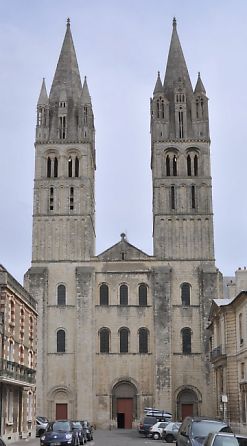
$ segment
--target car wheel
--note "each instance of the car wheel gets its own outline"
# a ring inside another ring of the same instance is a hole
[[[154,440],[156,440],[160,439],[160,434],[158,432],[154,432],[153,435],[152,434]]]
[[[165,437],[165,441],[169,443],[173,442],[174,440],[174,438],[172,434],[167,434]]]

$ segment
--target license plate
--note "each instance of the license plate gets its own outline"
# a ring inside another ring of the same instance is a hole
[[[59,446],[62,444],[59,442],[54,442],[50,443],[50,446]]]

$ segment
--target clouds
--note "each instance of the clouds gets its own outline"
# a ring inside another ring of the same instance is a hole
[[[13,1],[0,3],[0,67],[1,102],[0,111],[1,133],[1,183],[0,260],[20,281],[31,260],[32,197],[34,166],[34,141],[36,114],[36,105],[43,76],[50,88],[65,31],[67,17],[71,17],[71,27],[82,79],[86,74],[95,113],[97,162],[96,191],[97,253],[119,240],[121,231],[126,232],[130,242],[145,251],[152,252],[152,192],[150,162],[149,99],[152,94],[158,69],[163,79],[172,28],[172,17],[177,16],[178,31],[191,78],[194,86],[199,70],[210,100],[210,124],[212,147],[213,203],[214,208],[216,260],[217,266],[227,275],[232,274],[237,267],[246,264],[247,229],[246,190],[246,169],[247,153],[245,140],[247,92],[245,88],[245,78],[247,70],[246,50],[247,33],[246,26],[247,6],[244,1],[239,1],[237,9],[233,2],[209,1],[199,7],[196,1],[185,2],[169,0],[139,1],[63,1],[24,2]]]

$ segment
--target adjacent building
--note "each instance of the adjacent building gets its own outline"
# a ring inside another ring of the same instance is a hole
[[[158,73],[150,106],[151,132],[151,159],[153,198],[153,255],[147,254],[127,240],[125,234],[121,234],[119,241],[102,253],[95,253],[95,183],[96,155],[93,107],[86,78],[82,85],[69,21],[49,96],[43,80],[37,107],[33,220],[32,264],[25,276],[25,286],[38,303],[39,320],[38,325],[37,412],[50,418],[87,418],[103,428],[114,426],[127,428],[136,424],[142,416],[145,407],[155,407],[171,411],[178,420],[189,414],[213,415],[216,409],[212,403],[212,386],[209,357],[208,315],[212,299],[216,296],[222,296],[222,277],[215,265],[214,247],[208,99],[200,74],[193,89],[174,20],[171,40],[164,81]]]
[[[223,299],[214,299],[211,307],[209,319],[212,344],[211,358],[211,362],[213,366],[214,384],[215,393],[217,401],[217,415],[222,418],[226,419],[238,430],[246,431],[247,413],[247,270],[238,268],[235,278],[231,278],[226,285],[227,297]]]
[[[37,317],[36,302],[32,297],[14,278],[1,264],[0,266],[0,374],[0,434],[3,439],[8,440],[15,440],[35,434],[36,422],[35,423],[36,411],[36,357]]]

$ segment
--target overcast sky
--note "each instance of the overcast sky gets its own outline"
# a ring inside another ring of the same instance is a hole
[[[66,19],[70,16],[72,32],[82,79],[86,74],[93,105],[95,118],[97,166],[96,177],[96,210],[97,254],[119,241],[121,232],[126,232],[129,242],[152,255],[152,189],[150,163],[149,104],[159,69],[163,81],[172,28],[172,19],[176,15],[178,32],[193,85],[199,70],[210,101],[211,160],[212,166],[216,265],[226,275],[233,275],[236,269],[247,264],[247,145],[245,132],[247,128],[247,0],[209,0],[202,2],[195,0],[41,0],[0,0],[0,98],[1,160],[0,190],[1,194],[0,243],[0,262],[22,283],[24,273],[31,266],[32,206],[34,166],[34,141],[36,117],[36,106],[43,76],[49,92],[66,28]]]

